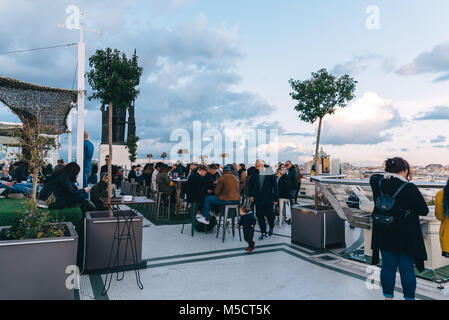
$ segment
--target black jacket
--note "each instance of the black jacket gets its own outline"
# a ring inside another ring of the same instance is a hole
[[[256,219],[254,213],[251,211],[246,214],[247,215],[240,216],[239,223],[239,225],[243,227],[245,229],[254,229],[254,228],[256,224]]]
[[[404,210],[410,210],[410,214],[395,230],[387,231],[384,229],[381,230],[373,224],[372,237],[372,244],[373,254],[372,265],[379,264],[379,250],[383,250],[407,254],[411,257],[415,258],[415,265],[419,271],[424,271],[424,261],[427,260],[427,256],[420,224],[419,216],[426,216],[429,210],[423,197],[416,185],[411,183],[404,187],[396,198],[396,204]],[[382,181],[382,190],[384,194],[393,195],[404,182],[400,179],[396,177],[391,177]],[[370,179],[370,184],[373,191],[374,202],[380,194],[379,187],[379,180],[383,178],[383,175],[375,174]],[[373,214],[377,213],[378,209],[374,208]]]
[[[106,209],[103,203],[100,199],[101,197],[105,198],[109,197],[108,196],[107,184],[103,181],[98,182],[100,183],[95,184],[92,188],[90,192],[90,196],[91,200],[95,205],[97,210],[102,211],[106,210]]]
[[[131,179],[134,179],[134,182],[136,182],[137,176],[135,171],[133,170],[131,170],[128,175],[128,179],[126,179],[130,182],[132,182]]]
[[[187,181],[184,185],[184,189],[187,196],[187,203],[203,202],[204,198],[206,194],[206,186],[205,181],[201,175],[196,172],[192,172],[189,177]]]
[[[290,199],[291,197],[291,192],[292,188],[291,188],[289,179],[288,178],[287,174],[285,174],[281,176],[278,181],[279,197],[280,198],[286,199]]]
[[[39,194],[38,199],[43,201],[47,200],[52,193],[55,196],[56,200],[50,207],[55,209],[62,208],[66,207],[68,203],[72,203],[73,198],[78,198],[82,195],[86,195],[85,189],[77,189],[70,180],[68,174],[56,174],[58,175],[53,175],[46,185],[45,184]]]
[[[203,177],[206,189],[205,191],[207,195],[214,195],[215,189],[216,186],[215,181],[218,181],[218,179],[220,176],[218,172],[214,175],[210,175],[212,174],[208,173]],[[210,193],[206,192],[209,190],[213,191]]]
[[[290,184],[290,190],[292,191],[297,189],[298,185],[298,173],[295,167],[295,166],[292,165],[290,169],[288,169],[288,177]]]
[[[279,196],[277,178],[275,175],[266,175],[262,186],[260,186],[260,178],[259,180],[260,174],[258,170],[252,177],[250,181],[249,192],[249,196],[253,197],[256,205],[266,206],[273,205],[273,202],[279,202]]]

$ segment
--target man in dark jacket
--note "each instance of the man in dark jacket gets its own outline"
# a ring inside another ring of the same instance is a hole
[[[273,234],[274,228],[274,218],[273,205],[278,204],[279,198],[278,185],[276,177],[270,167],[266,166],[262,160],[256,160],[256,167],[257,171],[253,174],[253,178],[251,180],[251,186],[249,187],[250,199],[251,202],[255,203],[256,210],[256,214],[261,231],[261,235],[258,240],[262,240]],[[266,231],[266,225],[265,218],[267,218],[270,229],[268,235]]]
[[[101,180],[96,184],[94,185],[90,191],[90,196],[91,200],[94,204],[96,206],[96,210],[100,211],[104,211],[105,207],[103,203],[100,199],[101,198],[107,198],[108,196],[108,192],[107,188],[108,182],[108,174],[104,173]]]
[[[205,182],[203,178],[207,173],[207,167],[203,165],[200,165],[197,170],[191,172],[187,181],[183,186],[184,189],[187,196],[187,202],[192,204],[196,204],[196,208],[199,212],[203,207],[204,199],[206,195],[206,189]]]
[[[288,177],[290,184],[290,200],[292,206],[293,204],[293,200],[295,196],[298,185],[298,173],[295,167],[289,159],[288,161],[286,161],[285,165],[288,170]]]

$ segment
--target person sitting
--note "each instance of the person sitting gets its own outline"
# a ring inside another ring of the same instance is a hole
[[[4,166],[0,174],[0,189],[5,189],[5,191],[4,195],[17,194],[22,194],[26,196],[30,196],[32,195],[33,185],[29,183],[19,183],[15,182],[9,172],[9,168],[5,166]]]
[[[223,169],[223,175],[219,178],[215,188],[215,195],[208,195],[205,199],[203,211],[203,215],[198,216],[197,219],[200,222],[204,224],[209,224],[209,219],[211,206],[214,205],[239,204],[240,200],[239,183],[238,179],[232,174],[230,166],[226,165]]]
[[[144,184],[145,181],[145,186],[149,187],[151,185],[151,181],[152,173],[154,169],[154,164],[146,164],[143,169],[143,173],[141,175],[137,177],[137,182],[141,184]]]
[[[107,198],[108,196],[108,180],[109,178],[107,173],[104,173],[101,180],[93,186],[91,190],[90,191],[90,197],[97,210],[102,211],[104,211],[106,207],[105,207],[103,202],[99,199],[102,198]]]
[[[128,179],[127,177],[128,182],[132,183],[136,182],[137,176],[136,170],[137,166],[133,165],[131,168],[131,170],[128,175]]]
[[[206,185],[206,194],[209,195],[213,195],[215,191],[216,185],[220,176],[221,175],[217,172],[218,168],[216,165],[212,164],[208,166],[208,170],[207,173],[204,178]]]
[[[207,167],[203,165],[200,165],[197,170],[191,171],[189,177],[187,181],[184,185],[184,189],[187,196],[187,202],[192,204],[195,203],[197,204],[198,215],[200,215],[201,210],[203,206],[206,190],[205,182],[203,178],[207,173]]]
[[[158,191],[159,192],[163,193],[164,197],[170,196],[173,203],[175,200],[175,188],[174,184],[170,179],[168,176],[169,169],[169,165],[164,164],[160,167],[160,171],[157,176],[156,180]]]
[[[80,206],[81,208],[90,209],[91,207],[87,200],[89,192],[91,188],[87,187],[83,189],[77,189],[74,184],[77,180],[77,177],[80,172],[80,168],[77,163],[71,162],[53,174],[51,178],[39,194],[38,199],[44,201],[45,201],[53,194],[55,201],[49,205],[49,209],[60,209],[73,206]]]
[[[57,164],[54,168],[53,172],[54,172],[61,169],[65,166],[64,160],[63,159],[59,159],[58,161],[57,159]]]
[[[94,163],[96,164],[92,164],[92,167],[90,175],[88,181],[91,184],[96,184],[98,181],[98,164]]]
[[[13,180],[18,182],[27,181],[27,178],[29,174],[29,168],[28,164],[24,161],[19,161],[12,166],[10,173]]]

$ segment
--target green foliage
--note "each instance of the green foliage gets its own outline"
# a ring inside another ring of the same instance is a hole
[[[137,57],[135,53],[131,59],[127,59],[126,55],[115,49],[106,48],[105,50],[97,50],[95,54],[89,58],[89,65],[92,69],[86,74],[90,86],[92,87],[93,93],[88,99],[98,99],[103,106],[111,103],[116,107],[127,108],[140,92],[136,88],[139,84],[143,68],[139,67],[137,63]]]
[[[137,151],[138,147],[137,142],[139,141],[139,137],[135,136],[131,136],[130,138],[129,136],[126,142],[126,148],[128,149],[129,155],[129,159],[133,164],[137,159]]]
[[[25,199],[22,203],[25,209],[24,211],[19,212],[22,218],[15,223],[9,228],[3,229],[0,233],[0,240],[22,240],[29,239],[52,238],[56,238],[63,237],[65,233],[65,226],[61,224],[57,218],[50,218],[48,210],[39,210],[37,204],[30,199]],[[48,205],[54,202],[54,196],[50,196],[46,203]]]
[[[356,88],[357,81],[356,81],[348,75],[344,75],[338,78],[328,73],[326,69],[321,69],[317,72],[313,72],[311,79],[303,81],[290,79],[289,82],[293,91],[289,94],[298,104],[293,108],[299,112],[299,118],[303,121],[310,123],[314,123],[317,119],[321,119],[328,114],[332,114],[336,111],[336,107],[344,107],[355,97],[354,93]]]

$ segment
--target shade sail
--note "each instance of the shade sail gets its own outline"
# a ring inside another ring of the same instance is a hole
[[[41,86],[4,77],[0,77],[0,101],[4,103],[14,114],[16,114],[23,123],[37,119],[39,117],[47,134],[61,134],[67,132],[66,119],[73,105],[77,100],[77,91],[73,90],[54,88]]]

